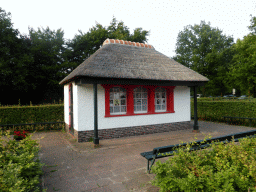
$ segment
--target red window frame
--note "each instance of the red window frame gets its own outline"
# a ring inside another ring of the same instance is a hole
[[[110,84],[101,84],[101,85],[105,90],[105,117],[111,117],[126,116],[143,115],[156,114],[171,113],[175,113],[174,108],[174,96],[173,91],[175,87],[176,86],[163,86],[143,85],[122,85],[114,84],[116,85]],[[110,115],[110,100],[109,102],[110,96],[110,89],[113,87],[118,87],[116,86],[121,87],[126,89],[126,114],[114,115]],[[148,93],[148,112],[146,113],[134,113],[134,105],[133,90],[137,87],[142,87],[147,89]],[[155,112],[155,90],[157,87],[161,87],[166,89],[166,98],[167,102],[166,111],[164,112]]]

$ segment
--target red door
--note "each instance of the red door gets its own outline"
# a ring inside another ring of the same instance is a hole
[[[69,131],[73,136],[74,134],[73,119],[73,91],[72,84],[73,83],[69,84]]]

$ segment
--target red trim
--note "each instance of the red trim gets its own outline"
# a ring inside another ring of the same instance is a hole
[[[127,90],[127,115],[134,115],[134,104],[133,89],[135,88],[131,87],[128,87]]]
[[[109,117],[128,116],[143,115],[158,114],[171,113],[175,113],[174,108],[174,99],[173,90],[176,86],[160,86],[146,85],[148,86],[142,85],[121,85],[105,84],[101,84],[101,86],[105,88],[105,117]],[[126,114],[114,115],[110,115],[109,95],[110,89],[111,88],[116,86],[118,86],[126,89],[127,97],[127,105],[126,103],[127,108],[127,112]],[[134,105],[133,92],[134,88],[138,87],[140,86],[147,89],[148,91],[148,112],[146,113],[134,113]],[[155,112],[155,88],[157,87],[161,87],[166,89],[166,96],[167,108],[166,112]]]
[[[108,116],[110,115],[110,105],[109,100],[110,96],[109,91],[110,93],[110,88],[105,88],[105,115]]]

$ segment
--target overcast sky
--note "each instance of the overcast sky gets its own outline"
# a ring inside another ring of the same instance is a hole
[[[238,38],[243,39],[243,37],[249,33],[248,27],[250,24],[250,15],[256,16],[256,0],[198,0],[167,0],[163,1],[159,0],[127,0],[123,1],[115,0],[73,0],[69,1],[51,0],[38,1],[34,0],[1,0],[0,7],[6,11],[11,13],[12,17],[12,21],[14,28],[19,30],[22,34],[28,34],[28,27],[36,28],[41,27],[46,28],[48,25],[51,30],[56,30],[60,28],[64,31],[64,38],[71,39],[81,30],[86,33],[91,28],[98,23],[108,27],[114,15],[118,21],[123,21],[125,25],[129,28],[132,33],[135,28],[142,27],[142,29],[150,31],[147,43],[154,46],[156,50],[170,57],[175,55],[175,45],[179,31],[183,30],[185,26],[189,25],[200,24],[201,20],[211,23],[211,27],[218,27],[226,35],[233,36],[235,43]]]

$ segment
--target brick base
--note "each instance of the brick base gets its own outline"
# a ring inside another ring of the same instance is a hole
[[[102,129],[98,130],[98,136],[100,140],[117,138],[124,137],[134,136],[150,134],[166,132],[181,130],[189,129],[193,130],[193,125],[192,125],[189,120],[188,122],[183,122],[164,124],[151,125],[143,126],[128,127],[120,128],[106,129]],[[79,142],[88,142],[90,138],[94,138],[94,130],[84,131],[78,131],[74,130],[74,136],[78,141]]]

